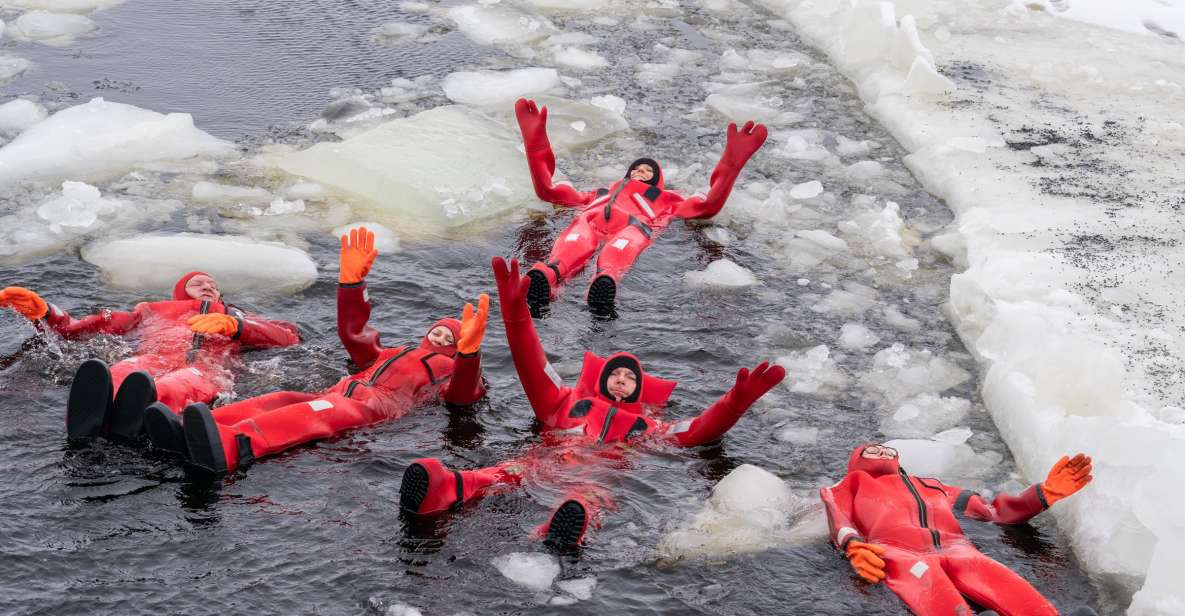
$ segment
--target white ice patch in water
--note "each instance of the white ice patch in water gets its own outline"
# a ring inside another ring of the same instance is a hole
[[[581,601],[590,599],[597,584],[597,579],[594,577],[586,577],[559,581],[555,583],[556,588]]]
[[[870,211],[859,214],[852,219],[840,222],[837,226],[841,232],[864,250],[872,254],[895,260],[905,259],[912,256],[912,251],[908,243],[910,236],[900,215],[899,204],[889,201],[880,211]]]
[[[849,281],[845,282],[842,289],[835,289],[825,298],[810,308],[813,312],[841,316],[855,316],[860,315],[877,303],[877,293],[875,289],[859,283]]]
[[[554,53],[555,62],[560,65],[575,69],[588,71],[603,68],[609,66],[609,61],[599,54],[576,47],[563,47]]]
[[[317,276],[316,266],[305,252],[282,244],[259,242],[245,237],[186,234],[140,236],[132,239],[94,242],[84,247],[81,253],[83,259],[101,269],[103,278],[115,287],[151,291],[169,291],[180,276],[192,270],[205,271],[217,280],[221,291],[228,295],[246,291],[288,293],[299,291],[313,283]]]
[[[375,248],[379,254],[390,254],[399,252],[400,248],[400,240],[396,233],[388,228],[376,222],[359,222],[335,228],[332,232],[333,237],[339,238],[349,233],[350,230],[360,227],[365,227],[375,234]]]
[[[42,10],[57,13],[87,14],[122,4],[125,0],[1,0],[0,6],[30,10]]]
[[[812,180],[807,182],[795,185],[789,192],[789,196],[794,199],[809,199],[817,196],[823,193],[823,187],[822,183],[816,180]]]
[[[216,203],[257,204],[270,203],[274,197],[268,190],[260,187],[245,187],[221,184],[205,181],[201,181],[194,184],[191,193],[193,200],[199,203]]]
[[[893,438],[927,438],[939,432],[956,426],[965,419],[971,405],[967,399],[953,397],[943,397],[933,393],[922,393],[900,403],[892,413],[884,417],[880,423],[880,431],[887,436]]]
[[[401,22],[389,22],[376,27],[372,31],[372,37],[376,42],[393,45],[414,41],[424,36],[430,29],[429,25]]]
[[[849,247],[845,241],[832,235],[826,231],[818,230],[803,230],[795,233],[796,237],[804,239],[817,245],[829,251],[847,251]]]
[[[751,271],[727,259],[720,259],[709,264],[705,270],[688,272],[684,274],[686,283],[694,288],[721,290],[735,290],[748,288],[761,283]]]
[[[229,157],[237,155],[235,146],[195,128],[190,114],[175,113],[166,115],[128,105],[96,98],[86,103],[62,110],[29,128],[0,150],[0,185],[7,185],[22,179],[47,180],[57,178],[87,179],[121,174],[142,163],[179,161],[199,157]]]
[[[491,564],[504,576],[515,583],[537,591],[547,590],[560,572],[560,565],[553,557],[546,554],[517,552],[497,556],[491,560]]]
[[[36,102],[19,98],[0,105],[0,135],[12,137],[48,117],[48,112],[43,106]]]
[[[278,164],[284,171],[318,182],[354,199],[355,212],[365,212],[384,224],[406,223],[427,230],[439,230],[493,216],[535,200],[528,174],[523,173],[518,131],[459,106],[447,106],[387,122],[361,134],[338,143],[322,143],[279,159]]]
[[[709,95],[705,102],[706,106],[733,122],[740,124],[751,120],[758,121],[771,126],[789,124],[802,120],[802,115],[793,112],[783,111],[781,107],[783,102],[780,98],[760,96],[760,87],[764,84],[741,84],[723,88]]]
[[[922,439],[893,439],[884,444],[898,450],[901,466],[909,473],[914,476],[938,478],[945,483],[956,484],[961,480],[981,478],[990,474],[1003,458],[1001,454],[990,451],[978,454],[966,443],[953,443]]]
[[[559,85],[559,76],[555,69],[535,67],[500,71],[462,71],[451,73],[445,77],[441,84],[445,94],[452,101],[465,104],[483,106],[508,106],[521,97],[528,97],[547,91]]]
[[[817,442],[819,434],[819,429],[815,427],[788,426],[781,429],[775,434],[775,438],[780,441],[802,446],[812,445]]]
[[[805,351],[796,351],[777,359],[776,363],[784,367],[787,373],[784,383],[790,391],[821,398],[833,398],[846,389],[850,381],[846,374],[839,368],[836,361],[830,357],[830,351],[826,345],[820,345]]]
[[[284,194],[288,199],[300,199],[308,201],[319,201],[325,199],[328,195],[324,187],[319,184],[311,182],[299,182],[285,189]]]
[[[503,6],[461,5],[447,10],[447,17],[454,22],[461,33],[478,44],[513,48],[548,37],[556,32],[555,26],[545,18],[524,13],[515,9]]]
[[[30,64],[26,59],[14,56],[0,55],[0,85],[4,84],[20,75],[29,68]]]
[[[943,357],[937,357],[928,349],[915,350],[898,343],[876,353],[873,358],[873,366],[860,378],[860,384],[866,391],[880,395],[891,405],[895,405],[908,398],[924,393],[939,393],[963,383],[972,377],[969,373]]]
[[[849,350],[864,350],[877,344],[880,340],[879,336],[865,326],[858,323],[846,323],[842,326],[840,335],[837,341],[842,348]]]
[[[921,322],[905,315],[895,306],[889,305],[883,308],[882,312],[886,324],[897,329],[904,331],[919,331],[922,326]]]
[[[591,105],[605,109],[618,116],[623,115],[627,106],[627,102],[623,99],[614,95],[604,95],[591,98],[589,101]]]
[[[37,209],[37,215],[49,223],[52,231],[59,232],[61,227],[89,228],[97,222],[100,216],[113,212],[124,204],[118,200],[102,198],[99,190],[95,187],[84,183],[68,181],[63,183],[61,195],[53,197],[41,204]]]
[[[712,493],[702,509],[683,522],[659,541],[657,549],[661,559],[668,560],[703,557],[722,557],[794,545],[800,545],[823,540],[827,535],[826,519],[816,499],[797,497],[782,480],[757,466],[745,464],[733,470],[713,488]]]
[[[711,226],[702,230],[704,237],[713,242],[720,245],[728,245],[738,239],[727,227],[715,226]]]
[[[629,125],[622,115],[625,107],[625,102],[610,95],[592,100],[588,103],[570,100],[548,95],[540,95],[535,97],[537,104],[548,107],[548,134],[554,148],[561,150],[587,146],[628,129]]]
[[[53,46],[62,46],[72,44],[75,38],[97,29],[97,25],[90,19],[82,15],[53,13],[40,10],[28,11],[7,25],[6,32],[15,40],[37,42]]]

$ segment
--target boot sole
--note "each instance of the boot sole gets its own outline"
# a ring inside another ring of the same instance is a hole
[[[405,471],[402,478],[400,489],[400,505],[402,509],[410,513],[418,514],[421,506],[426,498],[429,487],[429,473],[423,466],[417,463],[412,463]]]
[[[583,536],[586,526],[587,511],[582,504],[573,499],[562,504],[554,515],[548,528],[545,540],[546,544],[559,548],[569,548],[578,546]]]
[[[142,370],[131,373],[124,381],[115,395],[109,431],[111,436],[127,441],[133,440],[142,435],[146,408],[157,400],[156,390],[152,377]]]
[[[87,440],[102,435],[111,403],[113,392],[111,374],[106,364],[100,360],[92,359],[84,362],[77,371],[71,385],[67,406],[66,423],[68,440]]]
[[[212,474],[221,475],[228,471],[225,455],[217,426],[207,406],[203,404],[193,404],[186,407],[183,413],[183,426],[190,462],[195,466]]]
[[[615,281],[611,278],[607,276],[599,276],[594,280],[589,289],[587,302],[591,312],[599,316],[607,316],[611,315],[614,309],[617,289]]]
[[[160,403],[153,403],[145,409],[144,426],[150,441],[154,447],[188,457],[188,450],[184,430],[178,417],[172,410]]]
[[[526,274],[530,281],[527,293],[527,301],[528,307],[533,317],[537,318],[541,316],[549,306],[550,302],[551,288],[545,274],[537,270],[531,270]]]

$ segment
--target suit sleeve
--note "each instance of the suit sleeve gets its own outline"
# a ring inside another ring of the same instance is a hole
[[[294,345],[300,343],[299,329],[295,324],[278,320],[266,320],[256,315],[240,314],[233,315],[238,323],[238,330],[233,337],[246,345],[256,347],[282,347]]]
[[[368,368],[376,359],[383,349],[378,331],[368,325],[371,308],[365,282],[354,284],[339,284],[337,295],[337,322],[339,338],[354,363],[362,369]]]
[[[96,314],[87,316],[80,319],[74,319],[65,311],[50,303],[49,310],[43,321],[44,327],[56,332],[65,338],[69,339],[92,334],[107,334],[120,335],[125,334],[134,328],[140,323],[142,316],[142,311],[139,304],[132,312],[113,311],[105,309]]]
[[[534,188],[539,199],[559,206],[577,207],[590,204],[597,196],[596,192],[582,192],[565,183],[552,183],[556,164],[554,155],[548,142],[536,145],[534,150],[528,144],[526,156]]]
[[[701,414],[689,422],[682,422],[674,425],[671,429],[671,433],[679,445],[685,447],[692,447],[712,442],[719,439],[733,427],[748,408],[735,402],[732,390],[726,393]]]
[[[852,512],[855,493],[858,488],[859,476],[850,474],[833,487],[820,489],[820,496],[827,514],[830,532],[830,540],[836,548],[842,552],[846,550],[847,544],[854,540],[864,542],[865,538],[852,521]]]
[[[736,167],[730,163],[722,156],[710,177],[708,195],[693,195],[675,206],[675,216],[686,219],[706,219],[714,217],[722,210],[741,171],[741,167]]]
[[[953,509],[956,515],[1001,524],[1023,524],[1049,507],[1039,484],[1034,484],[1018,495],[998,494],[990,503],[973,491],[955,487],[948,486],[948,498],[951,499]]]
[[[444,389],[442,396],[445,403],[458,406],[467,406],[475,403],[486,394],[482,376],[480,350],[470,355],[458,353],[454,361],[454,369],[451,377]]]
[[[565,409],[563,404],[571,392],[570,388],[563,386],[560,378],[548,360],[525,303],[520,307],[503,306],[502,312],[509,346],[517,374],[537,419],[547,427],[557,427],[559,416]]]

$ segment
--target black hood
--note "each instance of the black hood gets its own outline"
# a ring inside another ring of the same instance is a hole
[[[661,166],[653,159],[644,157],[633,161],[628,167],[624,177],[628,178],[631,172],[639,165],[644,164],[651,166],[654,171],[652,178],[647,183],[661,188],[662,176]]]

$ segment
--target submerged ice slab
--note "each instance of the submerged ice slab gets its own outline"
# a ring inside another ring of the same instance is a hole
[[[688,272],[684,274],[686,283],[693,288],[727,291],[745,289],[761,283],[751,271],[727,259],[719,259],[709,264],[705,270]]]
[[[380,222],[398,225],[401,221],[428,230],[440,230],[487,218],[531,202],[534,196],[516,131],[462,106],[449,106],[390,121],[340,143],[322,143],[282,158],[278,163],[282,170],[314,181],[354,198],[358,207]]]
[[[15,99],[0,105],[0,135],[12,137],[48,117],[48,111],[38,103],[24,99]]]
[[[217,280],[222,291],[227,294],[244,292],[289,293],[300,291],[313,283],[317,276],[316,266],[305,252],[282,244],[261,242],[244,237],[184,234],[149,235],[128,239],[94,242],[84,247],[81,254],[83,259],[99,268],[108,283],[121,288],[167,292],[181,275],[194,270],[206,271]]]
[[[38,216],[51,224],[51,229],[58,227],[76,227],[87,228],[96,223],[100,215],[111,213],[122,205],[118,200],[103,198],[96,187],[84,183],[67,181],[62,184],[62,191],[60,195],[51,198],[40,205],[37,209]]]
[[[375,222],[358,222],[336,228],[332,231],[332,235],[337,238],[340,238],[351,230],[360,227],[365,227],[375,235],[375,248],[379,254],[391,254],[400,251],[400,242],[398,237],[395,232],[380,224]]]
[[[66,13],[55,13],[39,10],[34,10],[23,14],[7,25],[6,34],[17,40],[37,42],[54,46],[70,45],[76,37],[97,29],[97,25],[86,16]]]
[[[823,398],[833,398],[843,391],[851,381],[838,366],[837,362],[830,357],[830,351],[826,345],[820,345],[805,351],[797,351],[777,359],[776,363],[784,367],[787,373],[784,383],[792,392]]]
[[[40,10],[58,13],[87,14],[119,5],[127,0],[0,0],[0,6],[29,10]]]
[[[49,180],[57,178],[88,179],[122,174],[141,164],[157,162],[172,162],[199,157],[223,158],[236,155],[234,144],[213,137],[194,127],[190,114],[175,113],[166,115],[129,105],[94,98],[89,102],[62,110],[27,129],[0,150],[0,187],[22,180]]]
[[[452,20],[460,32],[478,44],[500,46],[514,46],[521,45],[545,38],[557,32],[555,26],[547,19],[504,6],[479,4],[455,6],[447,11],[448,18]]]
[[[560,572],[560,565],[552,556],[540,553],[525,553],[518,552],[496,556],[490,563],[506,578],[516,583],[536,591],[543,591],[548,589]]]
[[[559,76],[555,69],[534,67],[500,71],[462,71],[451,73],[445,77],[441,84],[446,96],[454,102],[481,106],[508,106],[521,97],[526,97],[547,91],[559,85]]]

